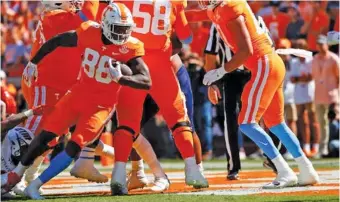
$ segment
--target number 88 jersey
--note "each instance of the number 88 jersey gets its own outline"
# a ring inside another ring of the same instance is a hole
[[[269,35],[268,30],[263,21],[261,17],[257,20],[250,7],[245,0],[239,0],[235,1],[227,0],[223,0],[222,4],[213,9],[209,9],[207,14],[210,19],[214,22],[224,42],[228,44],[231,49],[235,52],[237,52],[238,48],[235,42],[234,37],[240,37],[233,34],[233,30],[230,30],[227,25],[229,21],[233,20],[239,17],[239,16],[243,16],[245,20],[244,20],[251,39],[252,44],[254,53],[253,56],[255,57],[259,57],[273,52],[273,43]]]
[[[144,44],[145,49],[165,49],[169,47],[171,43],[171,34],[176,26],[176,23],[184,23],[179,21],[183,19],[176,19],[179,12],[183,11],[186,6],[186,1],[182,0],[132,0],[130,1],[117,1],[126,5],[130,10],[132,14],[135,23],[135,27],[133,31],[132,36],[142,41]]]

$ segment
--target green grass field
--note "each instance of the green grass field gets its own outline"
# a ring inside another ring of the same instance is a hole
[[[203,195],[198,195],[199,192],[191,192],[190,195],[174,193],[158,194],[141,194],[126,196],[110,196],[108,192],[97,195],[93,194],[83,195],[67,195],[47,196],[45,201],[52,202],[109,202],[113,201],[117,202],[121,202],[125,201],[130,202],[156,202],[160,201],[171,202],[219,202],[238,201],[265,202],[274,201],[272,202],[281,201],[286,201],[297,202],[302,201],[304,202],[339,201],[339,196],[333,193],[333,194],[328,195],[323,192],[319,192],[322,194],[318,194],[318,190],[309,192],[311,195],[305,195],[300,192],[292,192],[286,195],[274,194],[276,193],[261,195],[218,195],[219,193],[212,190],[211,194]],[[339,159],[323,159],[321,160],[313,160],[313,163],[316,168],[320,170],[339,170]],[[204,163],[206,171],[225,171],[226,161],[224,160],[213,160]],[[262,166],[262,160],[246,160],[242,161],[243,171],[264,170]],[[162,160],[162,165],[166,170],[177,171],[182,171],[183,162],[180,160]],[[18,201],[34,201],[20,196],[10,199],[1,199],[3,200],[7,200],[11,202]],[[340,185],[335,180],[339,181],[339,174],[331,177],[333,185],[338,187]],[[101,167],[97,164],[101,172],[110,172],[112,168],[110,167]],[[289,161],[289,163],[293,168],[297,166],[293,161]],[[224,182],[228,185],[228,180]],[[314,187],[315,189],[319,189],[319,187]],[[248,188],[240,188],[244,190]]]

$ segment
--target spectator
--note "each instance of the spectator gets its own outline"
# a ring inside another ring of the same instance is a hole
[[[339,103],[339,88],[338,90],[339,82],[339,57],[335,54],[329,51],[327,43],[327,37],[323,35],[319,35],[317,42],[317,46],[319,53],[315,55],[312,64],[312,74],[315,81],[315,95],[316,111],[321,131],[320,151],[320,155],[327,155],[328,153],[329,130],[328,117],[328,113],[330,105]]]
[[[302,27],[304,23],[300,16],[297,5],[293,3],[290,3],[287,10],[288,15],[290,18],[290,22],[287,27],[286,34],[286,38],[292,41],[293,44],[295,44],[295,40],[296,40],[300,37],[301,33],[300,35],[301,26]]]
[[[330,132],[329,149],[329,156],[332,157],[339,157],[339,148],[340,144],[339,137],[340,120],[339,115],[339,105],[336,105],[332,106],[334,109],[334,111],[332,111],[329,113],[330,123],[329,128]]]
[[[291,74],[291,80],[295,85],[295,89],[294,98],[298,114],[298,122],[299,130],[302,136],[303,150],[307,157],[312,157],[318,154],[319,146],[319,138],[320,140],[319,127],[316,118],[315,106],[314,101],[315,89],[315,85],[314,81],[312,77],[312,63],[311,59],[301,58],[303,57],[300,57],[292,59],[291,64],[292,73]],[[308,48],[307,43],[305,39],[297,39],[297,48],[305,50]],[[314,140],[312,150],[310,142],[311,138],[311,134],[315,134],[313,140]],[[306,118],[305,113],[308,113]],[[310,128],[314,129],[311,132]]]
[[[313,12],[312,17],[310,21],[305,21],[306,25],[300,33],[307,34],[307,40],[309,48],[309,50],[313,51],[315,54],[317,50],[317,43],[316,45],[317,38],[320,34],[324,34],[323,35],[327,34],[327,33],[329,29],[329,24],[330,22],[328,14],[325,11],[321,5],[321,1],[314,1],[311,3],[313,10]]]
[[[290,20],[289,16],[285,13],[279,11],[279,7],[280,3],[279,1],[272,1],[270,2],[270,6],[272,9],[272,14],[270,15],[264,16],[263,19],[266,24],[267,25],[270,32],[272,38],[275,42],[277,45],[277,43],[280,38],[284,38],[286,34],[286,30]]]

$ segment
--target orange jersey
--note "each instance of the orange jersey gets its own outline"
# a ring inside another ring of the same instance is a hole
[[[115,103],[116,93],[120,86],[111,79],[108,73],[108,63],[110,59],[124,63],[128,62],[130,59],[144,55],[144,50],[143,43],[136,38],[130,37],[126,44],[120,45],[104,45],[102,41],[102,32],[101,27],[98,23],[91,21],[83,23],[77,31],[78,39],[78,48],[83,56],[81,76],[79,84],[84,86],[84,89],[91,94],[91,99],[95,99],[98,97],[101,101],[106,100],[110,103]]]
[[[76,81],[79,73],[81,62],[81,55],[73,49],[60,47],[39,63],[38,68],[38,74],[37,85],[44,85],[61,91],[65,91],[71,87]],[[98,9],[98,2],[94,1],[86,1],[83,8],[79,13],[69,12],[62,10],[55,10],[44,12],[39,21],[36,29],[33,35],[33,42],[31,56],[33,57],[40,48],[46,41],[55,36],[64,32],[77,29],[83,21],[94,18]]]
[[[208,16],[216,26],[223,41],[235,52],[240,51],[235,42],[235,37],[240,37],[233,34],[233,30],[230,30],[227,25],[229,21],[233,20],[242,15],[245,19],[245,24],[248,30],[253,48],[253,56],[247,59],[247,63],[250,59],[259,57],[269,53],[274,52],[272,47],[273,43],[268,34],[268,31],[263,22],[263,20],[257,20],[251,9],[245,0],[233,1],[225,0],[223,4],[218,6],[214,10],[208,9],[207,14]]]
[[[186,1],[170,0],[161,0],[163,1],[155,0],[149,0],[145,1],[135,0],[133,1],[116,1],[124,4],[128,7],[132,14],[136,27],[134,28],[132,36],[137,38],[143,42],[146,49],[164,49],[168,48],[171,44],[171,35],[175,28],[178,36],[180,40],[185,40],[192,36],[186,20],[184,10],[186,6]]]

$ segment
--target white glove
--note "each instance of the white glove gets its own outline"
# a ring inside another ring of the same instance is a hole
[[[121,66],[120,62],[114,61],[111,59],[109,61],[109,67],[108,72],[112,80],[116,82],[117,84],[118,82],[123,75],[122,74],[121,70]]]
[[[335,31],[331,31],[327,33],[327,39],[328,45],[335,45],[339,44],[340,40],[340,32]]]
[[[214,82],[220,79],[227,73],[229,73],[223,68],[225,67],[220,67],[220,68],[212,70],[211,70],[205,74],[203,81],[203,84],[206,85],[210,85]]]
[[[29,62],[26,66],[23,72],[23,77],[24,81],[29,88],[32,84],[32,80],[37,78],[38,76],[38,74],[37,65],[31,62]]]

